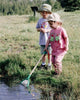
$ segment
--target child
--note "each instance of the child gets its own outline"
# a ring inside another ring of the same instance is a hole
[[[50,32],[50,34],[47,41],[46,46],[44,50],[47,50],[47,48],[49,44],[50,43],[51,43],[52,53],[52,63],[55,69],[54,75],[55,74],[56,75],[60,75],[62,72],[62,60],[64,56],[67,52],[68,48],[68,38],[67,34],[65,30],[61,25],[62,25],[62,22],[59,15],[56,13],[52,13],[54,14],[49,15],[47,19],[47,20],[49,24],[52,29]]]
[[[37,31],[41,32],[40,33],[39,43],[41,51],[41,55],[42,54],[44,53],[44,49],[49,35],[51,29],[47,21],[47,19],[46,19],[49,14],[51,14],[51,6],[47,4],[42,4],[41,8],[37,11],[41,14],[42,18],[39,19],[36,26]],[[48,49],[48,68],[51,69],[51,47],[49,44]],[[45,59],[46,55],[44,55],[42,59],[41,69],[42,68],[44,68],[46,63],[45,64]]]

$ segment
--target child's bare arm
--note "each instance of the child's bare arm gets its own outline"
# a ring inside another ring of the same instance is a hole
[[[43,33],[50,32],[50,29],[38,28],[37,31],[39,31]]]

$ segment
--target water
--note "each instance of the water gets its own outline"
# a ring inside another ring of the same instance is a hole
[[[36,89],[32,84],[29,89],[28,87],[28,89],[21,85],[20,84],[15,86],[10,87],[3,82],[0,82],[0,100],[69,100],[69,98],[63,93],[51,91],[45,91],[45,89],[38,89],[40,88]]]
[[[28,89],[21,85],[13,86],[14,87],[9,87],[5,84],[2,82],[0,82],[0,100],[39,100],[40,96],[40,92],[32,86],[31,86],[30,90],[31,90],[31,94],[30,92]]]

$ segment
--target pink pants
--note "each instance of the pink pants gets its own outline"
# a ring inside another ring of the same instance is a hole
[[[62,53],[57,55],[52,55],[52,63],[54,67],[56,73],[62,72],[62,61],[65,54],[66,53]]]

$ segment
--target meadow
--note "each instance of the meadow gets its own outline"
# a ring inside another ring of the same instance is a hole
[[[0,77],[2,77],[10,81],[10,83],[20,82],[21,80],[26,78],[39,59],[41,56],[40,52],[39,39],[39,32],[36,31],[36,27],[37,19],[41,17],[37,13],[36,19],[35,21],[30,19],[31,16],[25,15],[20,15],[22,16],[16,15],[10,16],[0,16]],[[48,88],[48,84],[49,86],[49,87],[53,87],[57,89],[61,89],[61,91],[68,91],[69,94],[71,98],[71,99],[68,100],[79,100],[80,98],[79,93],[80,95],[80,50],[80,36],[80,11],[71,12],[67,12],[59,11],[58,12],[61,16],[61,18],[63,22],[63,26],[66,30],[69,38],[69,48],[68,52],[64,58],[63,61],[63,71],[61,76],[57,78],[53,77],[54,66],[52,71],[42,70],[44,71],[36,69],[31,78],[31,83],[34,84],[42,85],[41,87],[49,89]],[[39,67],[41,63],[37,66]],[[47,61],[46,62],[47,64]]]

